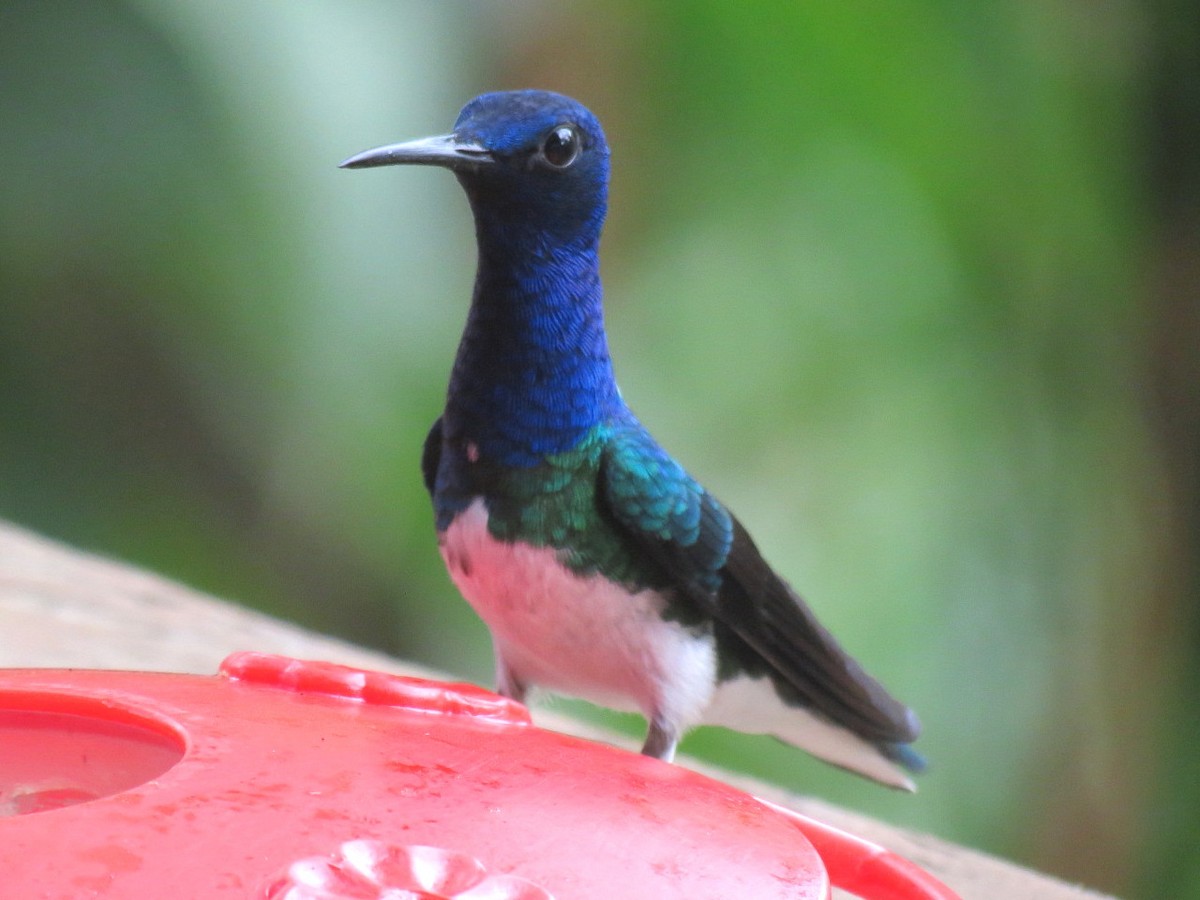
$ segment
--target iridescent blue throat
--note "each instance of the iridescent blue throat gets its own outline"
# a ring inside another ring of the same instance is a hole
[[[537,245],[516,254],[508,246],[501,251],[481,234],[479,267],[471,309],[451,376],[443,425],[448,440],[461,446],[472,444],[483,459],[505,466],[532,467],[549,455],[574,449],[592,427],[624,409],[614,378],[604,327],[596,246],[556,250]]]

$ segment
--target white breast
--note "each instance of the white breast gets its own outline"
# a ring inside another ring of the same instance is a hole
[[[661,594],[650,590],[631,592],[599,575],[579,576],[561,563],[554,549],[499,541],[488,532],[485,503],[477,498],[467,510],[457,516],[440,538],[440,548],[450,574],[459,590],[489,627],[499,659],[523,682],[620,708],[633,708],[686,726],[698,722],[712,695],[716,670],[714,640],[661,617],[665,601]]]

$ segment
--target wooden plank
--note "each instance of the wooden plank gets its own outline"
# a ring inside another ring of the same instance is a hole
[[[264,616],[129,566],[86,554],[0,522],[0,667],[107,668],[212,674],[228,652],[248,649],[435,678],[444,675]],[[1101,895],[1075,888],[1015,865],[932,837],[903,830],[811,798],[789,795],[769,785],[686,760],[684,764],[884,846],[922,866],[970,900],[1097,900]],[[627,746],[628,741],[566,718],[539,711],[538,724]]]

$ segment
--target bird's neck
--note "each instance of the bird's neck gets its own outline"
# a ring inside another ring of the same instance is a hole
[[[451,377],[443,423],[445,437],[501,465],[526,467],[539,464],[549,455],[573,449],[594,426],[618,409],[621,401],[615,383],[603,322],[597,240],[583,246],[562,247],[535,235],[515,242],[513,232],[497,235],[479,229],[479,263],[471,308]]]

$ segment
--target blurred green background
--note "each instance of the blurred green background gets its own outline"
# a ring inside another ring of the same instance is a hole
[[[453,177],[429,170],[338,171],[341,158],[380,143],[448,131],[461,104],[482,90],[536,85],[577,95],[606,122],[616,173],[604,256],[609,331],[625,396],[664,443],[741,516],[766,552],[849,647],[922,715],[932,768],[916,797],[892,795],[762,739],[701,731],[685,748],[796,788],[1128,896],[1200,896],[1200,654],[1197,574],[1200,437],[1200,14],[1195,2],[701,2],[525,3],[170,0],[0,2],[0,515],[76,545],[126,559],[256,607],[490,684],[487,635],[443,575],[419,474],[420,442],[439,409],[474,273],[471,220]]]

